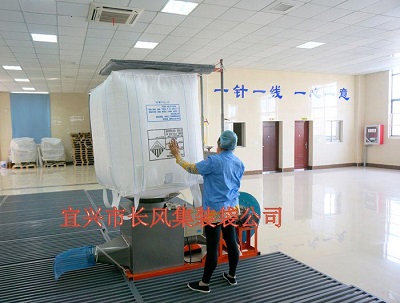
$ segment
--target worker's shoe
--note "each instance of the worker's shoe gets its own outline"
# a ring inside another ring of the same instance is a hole
[[[190,288],[192,290],[204,293],[210,293],[210,289],[209,285],[202,286],[199,282],[191,282],[187,284],[188,288]]]
[[[228,281],[230,285],[237,285],[236,277],[232,277],[226,272],[223,273],[223,278],[227,280]]]

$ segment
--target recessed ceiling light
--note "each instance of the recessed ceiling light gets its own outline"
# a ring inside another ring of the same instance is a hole
[[[3,67],[2,65],[3,69],[8,70],[21,70],[23,69],[19,66],[11,66],[3,65]]]
[[[322,45],[326,43],[318,42],[314,42],[310,41],[310,42],[305,43],[298,46],[296,47],[298,48],[302,48],[311,49]]]
[[[32,33],[31,35],[33,40],[33,41],[42,42],[46,42],[57,43],[57,36],[55,35],[37,34]]]
[[[35,88],[29,87],[22,87],[23,90],[30,91],[35,91]]]
[[[29,79],[13,79],[17,82],[30,82]]]
[[[61,78],[45,78],[50,81],[58,80]]]
[[[153,49],[158,45],[158,43],[154,42],[149,42],[137,41],[134,47],[135,48]]]
[[[187,2],[181,1],[170,0],[165,6],[162,11],[162,12],[176,14],[184,15],[188,15],[191,11],[197,7],[198,3]]]

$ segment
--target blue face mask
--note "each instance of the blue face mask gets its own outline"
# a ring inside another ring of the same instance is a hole
[[[236,148],[237,142],[237,135],[233,132],[229,130],[223,131],[219,138],[219,142],[220,148],[224,149],[225,150],[233,150]]]

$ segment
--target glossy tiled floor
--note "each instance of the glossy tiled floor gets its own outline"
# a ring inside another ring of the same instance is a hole
[[[271,223],[266,224],[265,214],[260,219],[258,248],[263,253],[281,251],[344,283],[356,286],[389,302],[400,302],[400,171],[359,167],[347,168],[245,176],[242,185],[242,190],[251,194],[259,201],[263,210],[275,207],[282,207],[282,217],[280,229]],[[101,188],[97,183],[93,167],[69,167],[63,168],[21,170],[0,170],[0,196],[39,192],[62,191],[78,189],[96,189]]]

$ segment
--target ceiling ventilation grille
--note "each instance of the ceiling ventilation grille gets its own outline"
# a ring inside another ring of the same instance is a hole
[[[117,24],[124,24],[133,25],[137,20],[140,15],[143,11],[143,9],[132,8],[126,7],[115,7],[107,6],[99,4],[92,2],[90,6],[88,17],[89,21],[99,22],[103,22]]]
[[[271,6],[271,10],[272,10],[284,13],[293,8],[295,6],[288,4],[282,3],[278,3],[278,4],[272,7]]]
[[[278,0],[273,2],[264,9],[263,11],[267,11],[269,12],[283,15],[303,5],[305,3],[293,0]]]

